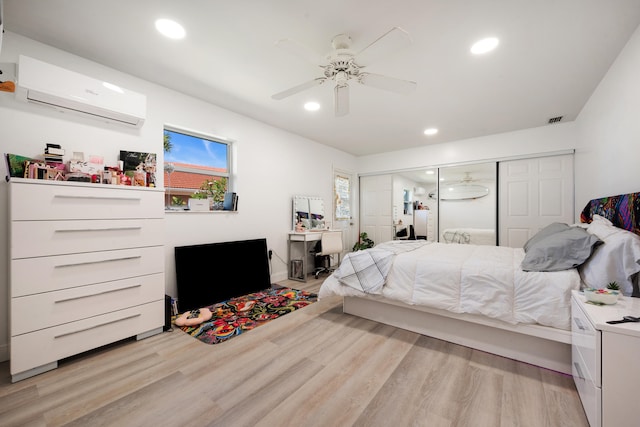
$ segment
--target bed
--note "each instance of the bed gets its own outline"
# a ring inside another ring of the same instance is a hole
[[[385,242],[365,251],[352,252],[345,256],[339,268],[323,282],[319,292],[319,299],[334,295],[342,296],[344,312],[567,374],[571,374],[570,292],[584,287],[604,287],[611,281],[618,281],[625,296],[637,293],[640,252],[636,210],[640,211],[638,193],[591,200],[582,212],[580,224],[550,224],[534,236],[521,248],[482,246],[471,244],[460,245],[423,241],[399,241]]]

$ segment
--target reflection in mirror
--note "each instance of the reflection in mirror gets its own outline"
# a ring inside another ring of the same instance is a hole
[[[424,239],[432,241],[437,240],[438,235],[437,231],[438,209],[437,199],[429,199],[428,189],[437,187],[437,168],[426,168],[428,169],[409,170],[393,174],[393,191],[394,239]]]
[[[469,164],[444,167],[427,167],[377,175],[377,179],[360,180],[361,200],[388,200],[388,187],[390,179],[392,187],[392,213],[382,205],[371,211],[361,206],[361,228],[366,228],[368,234],[397,239],[425,239],[431,241],[497,245],[497,162],[488,162],[480,164]]]
[[[296,226],[300,223],[304,231],[325,229],[325,216],[323,199],[319,197],[303,196],[293,196],[293,230],[296,230]]]
[[[474,199],[486,196],[489,194],[489,188],[482,184],[476,183],[470,172],[464,172],[464,175],[462,179],[451,182],[442,181],[440,191],[440,200],[459,200]],[[429,197],[434,197],[436,191],[432,191]],[[469,165],[464,168],[468,169]]]
[[[488,163],[446,167],[440,168],[439,194],[440,232],[440,241],[448,243],[462,243],[488,245],[496,245],[497,198],[497,183],[496,162]]]

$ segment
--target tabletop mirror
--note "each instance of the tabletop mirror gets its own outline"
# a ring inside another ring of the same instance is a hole
[[[296,223],[301,222],[305,230],[318,230],[325,229],[325,216],[323,199],[319,197],[305,196],[293,196],[293,217],[292,227],[295,231]]]

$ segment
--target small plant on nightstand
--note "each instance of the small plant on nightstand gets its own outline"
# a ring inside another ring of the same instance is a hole
[[[620,290],[620,287],[617,282],[614,281],[609,283],[608,282],[607,289],[614,290]]]

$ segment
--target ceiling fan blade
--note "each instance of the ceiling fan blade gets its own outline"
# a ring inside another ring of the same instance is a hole
[[[364,85],[380,89],[404,94],[408,94],[414,91],[417,87],[417,83],[413,81],[403,80],[377,74],[367,73],[360,73],[358,77],[358,82]]]
[[[349,85],[336,85],[334,89],[334,98],[335,116],[337,117],[346,116],[349,112]]]
[[[324,66],[327,62],[325,57],[314,51],[308,47],[298,42],[291,39],[281,39],[274,44],[279,47],[286,51],[311,63],[318,66]]]
[[[396,51],[409,46],[412,42],[410,35],[404,30],[398,27],[394,27],[355,55],[355,60],[359,66],[364,67],[370,64],[379,58],[384,57]]]
[[[321,77],[315,79],[293,87],[281,92],[272,95],[272,99],[279,100],[283,99],[290,96],[302,91],[321,84],[326,81],[326,77]]]

